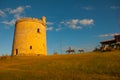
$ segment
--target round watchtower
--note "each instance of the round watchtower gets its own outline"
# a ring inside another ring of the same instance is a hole
[[[25,56],[34,55],[47,55],[47,51],[46,40],[46,19],[44,16],[39,20],[35,18],[22,18],[16,21],[15,27],[14,38],[13,43],[12,56],[18,55],[22,56],[27,55]]]

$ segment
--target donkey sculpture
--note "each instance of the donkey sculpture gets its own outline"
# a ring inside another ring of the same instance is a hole
[[[79,50],[78,51],[78,52],[83,53],[85,52],[83,51],[85,50],[81,49]]]

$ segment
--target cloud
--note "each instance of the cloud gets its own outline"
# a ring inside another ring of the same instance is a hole
[[[48,32],[49,31],[52,31],[53,29],[53,27],[47,27]]]
[[[8,8],[8,11],[11,11],[8,13],[14,14],[18,14],[23,13],[25,9],[30,8],[32,7],[29,5],[25,5],[27,6],[20,6],[14,9]]]
[[[79,23],[79,19],[71,19],[73,20],[63,21],[59,23],[62,24],[69,27],[69,28],[74,29],[80,29],[82,28],[78,25]]]
[[[31,8],[31,6],[29,5],[24,6],[27,8]]]
[[[31,8],[31,6],[29,5],[25,5],[27,6],[19,6],[13,9],[12,8],[8,8],[4,9],[4,13],[1,9],[0,12],[0,16],[2,16],[6,15],[6,19],[7,18],[11,19],[10,18],[12,19],[8,21],[9,20],[5,21],[1,21],[1,23],[2,23],[9,26],[13,26],[14,25],[16,20],[22,17],[23,17],[23,13],[24,13],[26,9]]]
[[[10,21],[4,21],[0,22],[6,25],[12,26],[15,25],[15,21],[17,20],[14,19]]]
[[[47,25],[53,25],[55,23],[51,22],[47,22]]]
[[[120,9],[120,6],[111,6],[110,8],[115,10],[116,9]]]
[[[103,34],[98,36],[102,38],[103,37],[108,37],[116,35],[118,35],[118,33],[115,33],[111,34]]]
[[[29,5],[25,5],[27,6],[18,6],[18,7],[14,9],[10,8],[6,8],[5,11],[8,12],[8,13],[13,15],[15,19],[16,18],[17,19],[23,17],[22,14],[23,13],[24,13],[26,9],[31,8],[31,6]]]
[[[62,27],[58,27],[57,29],[56,27],[56,31],[59,31],[63,29]]]
[[[59,23],[65,26],[67,26],[72,29],[82,29],[83,27],[84,26],[88,25],[86,26],[93,25],[94,24],[94,20],[92,19],[81,19],[83,20],[77,19],[70,19],[72,20],[62,21]]]
[[[4,11],[0,10],[0,16],[3,17],[6,15]]]
[[[84,7],[80,7],[83,9],[88,11],[93,9],[94,8],[90,6],[86,6]]]
[[[15,9],[11,9],[10,12],[12,14],[18,14],[23,12],[24,10],[25,9],[21,6],[20,6]]]
[[[59,22],[62,24],[67,25],[71,24],[76,25],[79,21],[79,19],[71,19],[71,20]]]
[[[94,20],[92,19],[82,19],[84,20],[80,20],[80,24],[83,25],[93,25],[94,24]]]
[[[22,18],[20,17],[24,17],[20,14],[16,14],[13,16],[17,19]]]
[[[47,28],[48,31],[52,31],[53,29],[52,25],[53,26],[54,23],[52,22],[47,22],[47,25],[52,27],[48,27]]]
[[[70,25],[70,28],[75,29],[81,29],[83,27],[75,25]]]

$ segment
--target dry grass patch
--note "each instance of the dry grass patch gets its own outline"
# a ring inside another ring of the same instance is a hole
[[[0,70],[0,80],[120,80],[120,59],[120,51],[114,51],[116,52],[94,53],[89,53],[77,54],[61,55],[45,56],[21,57],[16,57],[8,58],[4,60],[0,60],[0,65],[1,63]]]

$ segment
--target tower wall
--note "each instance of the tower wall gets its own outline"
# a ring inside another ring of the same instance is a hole
[[[13,45],[12,54],[13,56],[18,55],[22,55],[20,56],[25,55],[47,55],[46,39],[46,18],[44,17],[43,16],[41,20],[39,20],[35,18],[24,18],[20,19],[17,21],[16,22],[14,36]]]

